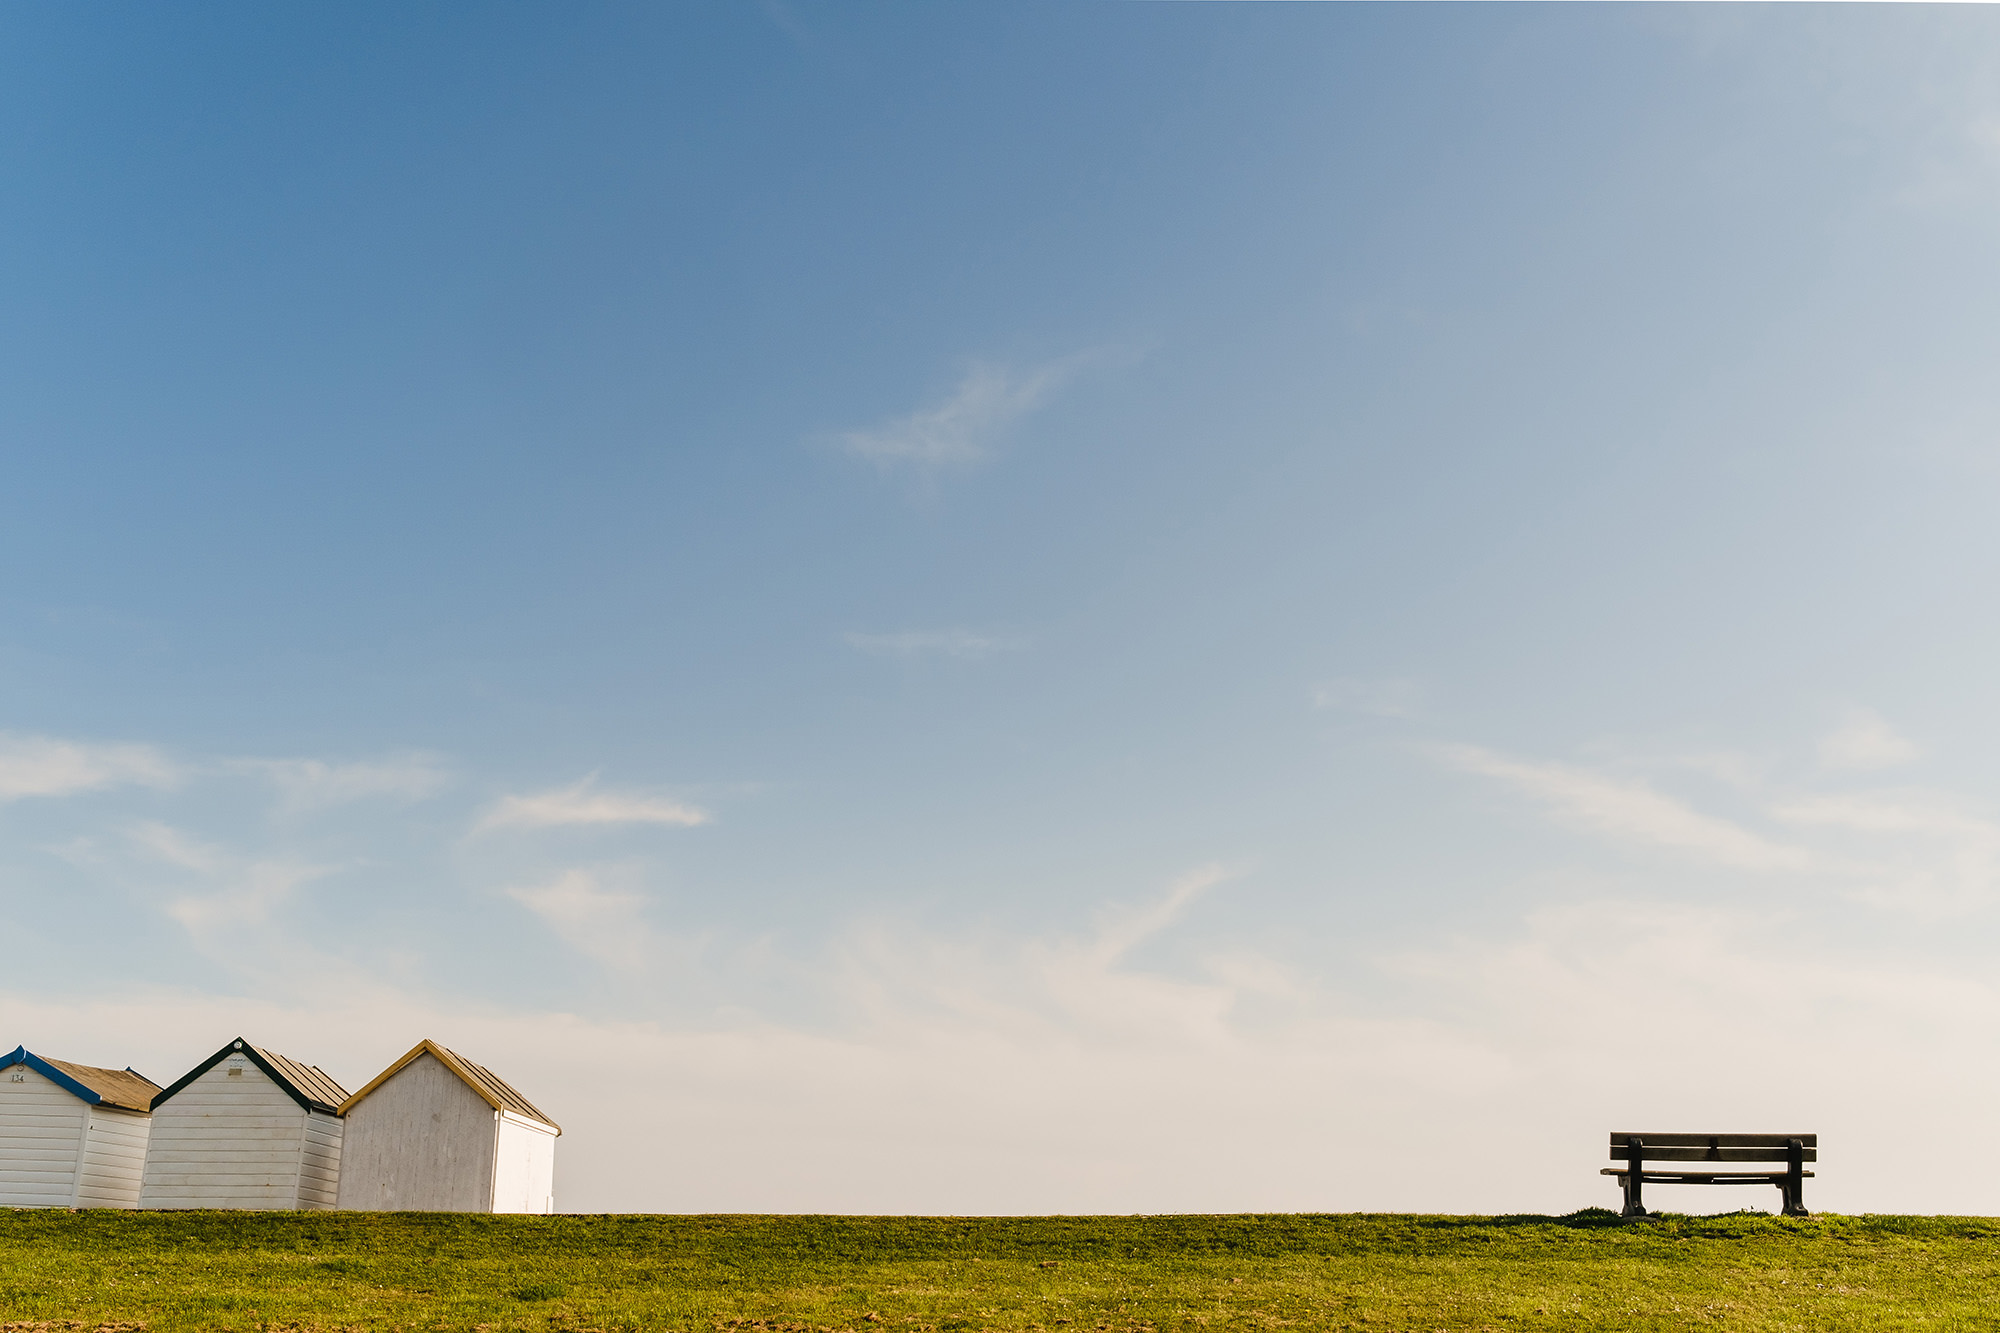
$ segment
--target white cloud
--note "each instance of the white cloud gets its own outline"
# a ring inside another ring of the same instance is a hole
[[[1461,770],[1495,778],[1548,807],[1561,819],[1614,840],[1670,848],[1694,857],[1735,868],[1760,871],[1799,871],[1811,868],[1815,861],[1805,849],[1772,841],[1731,822],[1701,812],[1642,783],[1614,779],[1599,773],[1558,764],[1517,761],[1471,746],[1450,746],[1441,752]]]
[[[286,809],[294,810],[318,809],[375,797],[414,802],[434,796],[449,785],[452,778],[439,757],[430,754],[414,753],[371,762],[330,763],[311,759],[237,759],[224,764],[226,769],[262,776],[281,791]]]
[[[565,941],[585,955],[619,969],[634,970],[644,965],[651,951],[652,933],[641,916],[645,900],[635,893],[604,889],[590,871],[573,868],[547,884],[509,888],[506,893],[541,919]]]
[[[157,821],[144,821],[131,831],[131,842],[145,856],[155,861],[200,874],[215,874],[221,872],[231,861],[221,848],[200,841],[167,824]]]
[[[0,736],[0,802],[35,796],[64,796],[128,785],[164,788],[176,785],[181,775],[177,767],[151,746],[121,744],[93,744],[38,737]]]
[[[265,925],[275,909],[289,899],[300,885],[328,874],[330,868],[282,858],[245,857],[219,845],[202,841],[166,824],[152,820],[135,826],[130,835],[131,846],[145,859],[189,873],[200,881],[197,889],[175,893],[166,903],[165,912],[203,943],[216,943],[222,935]]]
[[[965,660],[978,660],[1000,653],[1027,649],[1028,641],[1024,638],[977,633],[960,629],[936,631],[908,631],[881,634],[849,633],[844,636],[847,643],[858,650],[872,655],[907,658],[930,655],[939,655]]]
[[[1022,958],[1038,975],[1039,987],[1066,1011],[1069,1021],[1103,1031],[1121,1031],[1140,1040],[1159,1038],[1161,1027],[1184,1038],[1216,1039],[1226,1027],[1235,996],[1234,988],[1215,979],[1197,982],[1148,975],[1125,966],[1133,949],[1174,926],[1197,897],[1235,876],[1231,870],[1214,864],[1197,867],[1176,879],[1158,900],[1133,906],[1115,906],[1101,913],[1094,938],[1033,941],[1023,951]]]
[[[1597,901],[1538,911],[1509,933],[1437,945],[1397,961],[1412,983],[1447,998],[1469,1028],[1512,1051],[1516,1085],[1559,1124],[1575,1146],[1524,1121],[1526,1152],[1551,1162],[1601,1147],[1614,1122],[1794,1126],[1819,1132],[1828,1150],[1813,1206],[1844,1210],[1987,1211],[1978,1197],[2000,1187],[2000,1169],[1976,1184],[1942,1178],[1898,1179],[1897,1145],[1932,1132],[2000,1095],[2000,1072],[1962,1058],[2000,1038],[2000,993],[1978,965],[1955,967],[1870,944],[1833,946],[1821,931],[1823,911],[1805,919],[1782,911],[1727,910],[1666,901]],[[1726,1196],[1666,1190],[1659,1197],[1668,1207],[1727,1207]],[[1770,1193],[1745,1191],[1745,1203],[1769,1208]]]
[[[1025,1006],[1011,988],[1033,980],[1004,967],[980,983],[990,1008],[976,1016],[938,1008],[913,986],[859,1024],[784,1025],[765,1021],[678,1025],[460,1005],[379,987],[268,1001],[234,1001],[165,990],[81,997],[60,1005],[36,993],[0,993],[0,1003],[33,1049],[172,1077],[239,1031],[325,1068],[352,1089],[425,1034],[494,1068],[564,1125],[555,1175],[558,1206],[569,1211],[981,1213],[1306,1209],[1501,1195],[1531,1173],[1467,1180],[1435,1151],[1467,1089],[1489,1090],[1500,1064],[1433,1024],[1326,1018],[1279,1035],[1191,1039],[1181,1031],[1175,986],[1134,984],[1129,1014],[1145,1018],[1146,1041],[1122,1030],[1079,1034]],[[1587,1170],[1570,1197],[1596,1198],[1600,1185]],[[602,1097],[607,1071],[615,1071],[618,1096]],[[1355,1135],[1367,1136],[1368,1154],[1346,1150]]]
[[[1140,944],[1174,925],[1197,898],[1216,886],[1236,877],[1237,872],[1214,863],[1197,867],[1176,879],[1158,900],[1134,907],[1124,906],[1109,909],[1101,915],[1099,934],[1085,950],[1085,956],[1099,967],[1110,968]]]
[[[849,431],[841,435],[842,444],[854,455],[885,466],[903,464],[927,469],[975,462],[987,456],[997,435],[1009,424],[1039,406],[1047,396],[1073,374],[1081,362],[1076,357],[1020,373],[986,362],[972,367],[948,399],[871,430]]]
[[[206,936],[222,930],[262,924],[268,920],[274,908],[291,898],[298,886],[327,874],[328,868],[282,861],[258,860],[245,863],[231,877],[230,882],[213,893],[181,895],[168,905],[167,913],[194,935]]]
[[[1376,1210],[1554,1212],[1616,1200],[1599,1174],[1606,1132],[1631,1121],[1816,1130],[1826,1152],[1807,1202],[1830,1211],[1982,1211],[2000,1186],[2000,1164],[1910,1173],[1906,1145],[1978,1116],[2000,1098],[2000,1069],[1962,1056],[2000,1043],[2000,990],[1979,972],[1810,943],[1788,916],[1663,902],[1593,901],[1535,913],[1492,934],[1443,938],[1315,984],[1256,954],[1234,949],[1196,980],[1133,967],[1129,944],[1166,925],[1214,876],[1204,871],[1081,938],[943,935],[902,927],[856,933],[833,958],[794,964],[827,988],[828,1005],[808,1022],[751,1013],[711,1020],[616,1019],[447,999],[372,983],[273,989],[270,998],[230,998],[162,988],[63,995],[0,992],[0,1010],[34,1050],[170,1077],[241,1032],[359,1085],[424,1034],[494,1067],[563,1124],[556,1189],[565,1210],[979,1213]],[[517,893],[548,920],[603,937],[636,921],[636,903],[583,874]],[[1772,1190],[1661,1190],[1661,1205],[1696,1210],[1773,1206]],[[1512,1146],[1471,1176],[1437,1146],[1470,1135]],[[1276,993],[1285,1003],[1274,1014],[1249,1002]],[[613,1069],[620,1096],[599,1095]],[[1365,1007],[1349,991],[1378,988]]]
[[[1546,806],[1557,818],[1592,833],[1629,844],[1667,848],[1721,866],[1753,871],[1802,873],[1852,899],[1924,918],[1965,913],[2000,900],[2000,822],[1947,794],[1917,789],[1820,793],[1776,790],[1759,767],[1712,755],[1654,761],[1726,781],[1754,814],[1782,826],[1792,836],[1786,841],[1765,837],[1735,822],[1707,814],[1641,783],[1564,765],[1513,760],[1472,747],[1444,747],[1440,752],[1456,767],[1500,780]]]
[[[1980,1115],[2000,1097],[2000,1070],[1962,1057],[2000,1042],[2000,992],[1976,950],[1940,947],[1829,894],[1751,911],[1605,893],[1470,934],[1450,915],[1389,957],[1335,931],[1280,959],[1234,938],[1208,944],[1225,902],[1188,918],[1229,872],[1206,865],[1077,929],[928,928],[880,921],[787,957],[769,939],[695,949],[647,921],[648,900],[610,869],[520,872],[500,891],[571,948],[627,975],[621,1009],[588,1017],[521,998],[546,992],[507,985],[442,996],[420,940],[368,941],[364,965],[314,953],[288,930],[286,905],[320,868],[287,854],[251,855],[163,822],[82,849],[140,854],[170,909],[217,963],[191,984],[242,996],[104,982],[84,995],[0,990],[0,1010],[31,1049],[171,1077],[230,1036],[248,1034],[359,1085],[420,1036],[433,1036],[500,1070],[565,1125],[556,1185],[561,1206],[576,1210],[974,1212],[1373,1209],[1559,1211],[1616,1197],[1598,1175],[1605,1131],[1631,1120],[1815,1129],[1829,1146],[1809,1204],[1840,1210],[1978,1211],[2000,1186],[2000,1168],[1910,1174],[1902,1144]],[[1627,778],[1460,749],[1451,761],[1519,791],[1589,833],[1729,866],[1811,868],[1810,879],[1909,899],[1992,892],[2000,833],[1978,805],[1918,791],[1772,793],[1762,777],[1734,793],[1797,845],[1779,843]],[[1472,1132],[1515,1148],[1471,1178],[1435,1147]],[[1770,1206],[1771,1191],[1664,1191],[1669,1207]],[[693,1004],[673,1008],[641,983],[684,971]],[[516,974],[503,952],[471,959],[502,978]],[[1660,782],[1706,780],[1663,759]],[[618,1070],[619,1099],[597,1097],[605,1068]],[[554,794],[571,801],[607,798],[583,783]]]
[[[1822,740],[1819,747],[1820,761],[1825,768],[1841,771],[1869,771],[1898,766],[1916,759],[1920,753],[1917,747],[1877,714],[1858,709],[1835,731]]]
[[[710,816],[703,810],[668,798],[593,790],[595,777],[588,777],[571,786],[541,793],[503,798],[475,828],[475,833],[510,827],[531,829],[567,826],[606,826],[641,824],[693,827],[709,822]]]
[[[1914,792],[1877,792],[1798,797],[1773,806],[1773,815],[1793,824],[1838,828],[1873,834],[1924,834],[1992,840],[2000,837],[2000,830],[1991,822],[1966,813],[1949,800]]]
[[[2000,824],[1973,812],[1949,796],[1917,790],[1795,796],[1773,804],[1772,816],[1794,826],[1829,834],[1850,878],[1860,884],[1855,896],[1875,904],[1930,916],[1963,913],[2000,899]]]
[[[1867,942],[1842,950],[1782,911],[1730,910],[1663,901],[1595,900],[1535,912],[1487,934],[1435,934],[1415,948],[1307,973],[1237,944],[1179,976],[1137,962],[1138,946],[1171,930],[1228,872],[1208,865],[1077,933],[935,932],[896,922],[850,932],[827,953],[767,961],[753,945],[724,960],[758,986],[775,965],[821,996],[809,1016],[789,1021],[757,1006],[705,1019],[642,1011],[609,1019],[392,987],[363,975],[329,986],[323,958],[240,999],[167,988],[0,992],[0,1010],[31,1049],[171,1078],[231,1035],[248,1034],[358,1086],[419,1037],[430,1035],[497,1069],[565,1125],[556,1178],[559,1204],[568,1210],[996,1213],[1304,1210],[1560,1211],[1616,1198],[1598,1174],[1606,1131],[1633,1120],[1819,1131],[1827,1151],[1808,1203],[1832,1211],[1978,1211],[2000,1186],[2000,1166],[1911,1174],[1903,1144],[1978,1115],[2000,1097],[2000,1070],[1962,1055],[2000,1042],[2000,993],[1975,957],[1956,967]],[[646,924],[643,898],[585,869],[506,891],[569,944],[618,969],[643,970],[670,944]],[[157,858],[193,873],[228,875],[241,859],[161,825],[144,831]],[[1771,1191],[1661,1191],[1669,1208],[1770,1207]],[[1470,1133],[1514,1146],[1470,1177],[1436,1147]],[[599,1097],[606,1069],[617,1070],[618,1098]]]

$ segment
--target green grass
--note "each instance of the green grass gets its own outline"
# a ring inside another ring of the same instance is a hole
[[[1831,1216],[1796,1221],[1746,1213],[1628,1225],[1595,1210],[1560,1218],[1363,1215],[962,1219],[794,1217],[495,1217],[443,1214],[0,1212],[0,1329],[147,1327],[152,1330],[678,1329],[770,1333],[816,1330],[945,1330],[1452,1329],[2000,1330],[2000,1219]]]

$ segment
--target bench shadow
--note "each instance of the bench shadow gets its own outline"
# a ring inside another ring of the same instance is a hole
[[[1645,1217],[1627,1219],[1616,1211],[1600,1207],[1588,1207],[1564,1215],[1515,1214],[1447,1219],[1437,1219],[1436,1225],[1467,1228],[1559,1227],[1578,1230],[1595,1230],[1645,1227],[1671,1221],[1684,1223],[1730,1220],[1780,1220],[1777,1214],[1754,1209],[1742,1209],[1710,1215],[1684,1214],[1652,1214]]]

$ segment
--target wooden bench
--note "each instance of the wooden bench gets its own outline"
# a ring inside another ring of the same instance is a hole
[[[1626,1166],[1602,1169],[1601,1174],[1617,1176],[1624,1190],[1623,1217],[1649,1216],[1641,1201],[1644,1183],[1699,1184],[1774,1184],[1781,1192],[1784,1216],[1810,1216],[1802,1202],[1802,1180],[1815,1174],[1802,1168],[1804,1163],[1816,1161],[1817,1134],[1610,1133],[1610,1158]],[[1707,1170],[1707,1163],[1784,1163],[1783,1169],[1745,1170]],[[1649,1162],[1698,1163],[1703,1165],[1653,1171],[1645,1166]]]

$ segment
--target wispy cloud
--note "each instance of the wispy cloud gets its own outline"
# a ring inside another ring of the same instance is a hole
[[[1867,710],[1855,710],[1841,726],[1822,740],[1819,747],[1820,761],[1825,768],[1841,771],[1870,771],[1899,766],[1918,758],[1918,748],[1880,716]]]
[[[699,808],[664,797],[596,790],[594,775],[569,786],[545,792],[503,798],[474,829],[475,834],[503,828],[533,829],[568,826],[662,825],[690,827],[709,823],[710,815]]]
[[[1173,926],[1195,900],[1211,889],[1236,877],[1239,872],[1218,863],[1209,863],[1195,868],[1176,878],[1158,899],[1136,906],[1110,908],[1100,916],[1098,933],[1085,950],[1085,955],[1100,966],[1108,968],[1116,964],[1140,944]]]
[[[44,737],[0,735],[0,802],[39,796],[64,796],[128,786],[173,789],[217,772],[260,776],[281,790],[289,807],[306,808],[334,805],[371,797],[417,800],[436,794],[450,783],[450,775],[440,757],[417,752],[374,761],[337,763],[313,759],[238,758],[189,764],[174,761],[155,747],[137,744],[97,744]]]
[[[645,900],[634,893],[603,888],[591,871],[573,868],[546,884],[509,888],[506,893],[546,923],[559,937],[585,955],[620,970],[636,970],[644,964],[650,953],[652,932],[641,916]]]
[[[198,888],[178,894],[167,902],[165,912],[198,938],[208,939],[223,931],[260,925],[303,884],[329,873],[329,868],[289,859],[244,857],[224,847],[201,840],[159,821],[147,821],[133,828],[129,841],[141,857],[192,874],[199,882]]]
[[[1966,808],[1963,802],[1944,794],[1916,789],[1792,796],[1773,803],[1771,816],[1797,828],[1827,837],[1848,876],[1860,884],[1853,895],[1874,904],[1928,916],[1958,914],[2000,899],[2000,823]]]
[[[835,956],[778,960],[825,990],[818,1012],[795,1019],[756,1005],[698,1016],[535,1008],[515,989],[495,1000],[361,978],[305,987],[291,977],[250,995],[104,985],[71,995],[22,984],[0,993],[9,1020],[57,1053],[169,1075],[206,1053],[220,1034],[254,1030],[358,1087],[417,1032],[430,1032],[504,1072],[571,1131],[559,1190],[565,1210],[947,1213],[1383,1210],[1556,1213],[1616,1196],[1596,1172],[1605,1127],[1641,1113],[1684,1122],[1804,1124],[1847,1146],[1814,1205],[1833,1211],[1969,1212],[2000,1187],[2000,1167],[1910,1174],[1903,1146],[1911,1131],[1959,1123],[2000,1097],[2000,1071],[1963,1055],[2000,1041],[2000,992],[1977,956],[1927,960],[1862,940],[1840,949],[1780,911],[1596,899],[1531,912],[1487,931],[1440,930],[1389,956],[1370,952],[1304,974],[1240,946],[1181,975],[1135,962],[1135,945],[1170,927],[1221,875],[1208,866],[1074,936],[896,926],[851,939]],[[616,968],[654,961],[642,897],[578,870],[509,892],[555,934]],[[1473,1124],[1520,1147],[1474,1179],[1428,1149]],[[620,1136],[618,1118],[641,1102],[684,1131],[679,1139]],[[1768,1079],[1774,1031],[1794,1058],[1787,1078]],[[1704,1203],[1769,1207],[1771,1192],[1743,1190]],[[615,1066],[623,1097],[593,1097],[591,1079]],[[1607,1043],[1646,1049],[1644,1063],[1605,1062]],[[761,980],[771,963],[744,952],[731,963]]]
[[[1640,781],[1569,765],[1507,758],[1475,747],[1457,746],[1438,751],[1456,768],[1498,780],[1542,805],[1557,819],[1607,839],[1640,848],[1664,848],[1713,865],[1756,872],[1806,873],[1851,899],[1925,919],[1964,914],[2000,900],[2000,819],[1959,797],[1920,788],[1819,792],[1776,785],[1766,765],[1714,754],[1651,760],[1670,769],[1697,771],[1726,783],[1747,817],[1773,825],[1781,836],[1768,836],[1736,821],[1703,812]],[[1868,726],[1868,755],[1889,750]]]
[[[1813,866],[1813,858],[1805,849],[1775,842],[1727,820],[1696,811],[1692,807],[1645,784],[1561,764],[1515,760],[1473,746],[1449,746],[1441,750],[1446,759],[1461,770],[1496,779],[1551,809],[1559,818],[1613,839],[1666,847],[1725,866],[1756,871],[1801,871]]]
[[[372,762],[331,763],[312,759],[239,759],[226,762],[226,769],[262,777],[281,790],[284,805],[291,810],[319,809],[377,797],[410,802],[431,798],[450,785],[451,775],[438,756],[415,753]]]
[[[850,632],[844,636],[847,643],[858,651],[877,656],[907,658],[935,655],[967,660],[978,660],[1000,653],[1025,650],[1030,642],[1022,637],[980,633],[962,629],[930,631],[906,631],[877,634]]]
[[[1035,409],[1078,368],[1081,359],[1069,358],[1021,373],[993,363],[974,364],[947,399],[871,429],[844,432],[839,438],[851,454],[883,466],[902,465],[928,469],[973,463],[987,457],[998,435],[1014,421]]]
[[[214,844],[206,843],[160,821],[144,821],[131,830],[130,841],[146,858],[178,868],[206,875],[218,874],[227,868],[232,860],[224,850]]]
[[[38,796],[64,796],[128,785],[164,788],[173,786],[181,779],[180,769],[157,750],[149,746],[122,744],[93,744],[42,737],[0,736],[0,802]]]
[[[1215,1039],[1228,1020],[1235,990],[1218,980],[1173,978],[1131,964],[1131,954],[1143,943],[1170,929],[1198,897],[1237,873],[1220,865],[1205,865],[1181,875],[1153,900],[1110,906],[1098,913],[1092,930],[1079,934],[1055,933],[1011,940],[952,938],[883,922],[851,931],[840,945],[843,998],[874,1022],[891,1027],[906,1025],[914,1013],[934,1009],[976,1026],[1001,1025],[1022,1041],[1072,1042],[1087,1031],[1096,1039],[1148,1043]]]

